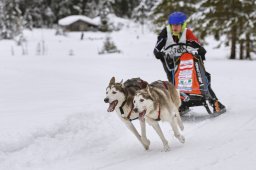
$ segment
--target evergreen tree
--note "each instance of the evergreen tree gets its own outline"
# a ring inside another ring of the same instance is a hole
[[[86,8],[88,4],[89,0],[71,0],[72,3],[70,4],[71,6],[70,5],[71,13],[74,15],[85,15]]]
[[[51,10],[49,7],[47,10],[47,5],[46,0],[21,0],[19,3],[22,13],[24,17],[24,23],[25,27],[29,28],[33,27],[41,27],[46,25],[49,26],[51,25],[51,22],[48,22],[48,20],[53,20],[51,19],[54,18],[53,14],[50,15]],[[50,19],[48,18],[50,17],[51,17]],[[47,16],[48,14],[48,17]]]
[[[141,22],[142,18],[143,20],[145,19],[149,19],[150,15],[152,11],[152,9],[155,5],[157,2],[157,0],[141,0],[141,1],[137,7],[135,8],[134,9],[132,17],[133,19],[134,17],[135,21],[137,21]]]
[[[59,19],[63,18],[67,16],[72,15],[71,9],[72,3],[72,1],[70,0],[56,0],[52,1],[51,9],[52,9],[56,17],[55,18],[55,23],[57,23]]]
[[[198,0],[192,0],[188,1],[184,0],[176,1],[178,0],[161,0],[155,7],[151,15],[153,22],[156,26],[156,31],[160,31],[165,25],[168,19],[168,16],[173,12],[178,11],[186,13],[186,14],[188,17],[197,11],[197,7],[196,4],[200,1]]]
[[[242,8],[244,12],[241,29],[240,32],[240,38],[241,36],[241,35],[245,34],[245,51],[246,51],[245,55],[245,59],[251,59],[251,52],[255,52],[256,50],[255,44],[256,40],[256,11],[255,13],[256,5],[256,1],[246,0],[244,0],[242,3]]]
[[[38,28],[42,27],[43,23],[43,14],[42,16],[43,5],[39,0],[38,2],[34,2],[30,10],[31,15],[32,17],[33,23],[33,27],[37,27]]]
[[[237,30],[238,32],[237,24],[237,20],[234,16],[234,12],[231,7],[236,5],[237,7],[237,4],[228,3],[223,3],[223,1],[221,0],[203,0],[200,6],[200,12],[195,14],[196,17],[192,16],[191,20],[195,22],[194,23],[193,25],[196,31],[200,32],[200,35],[199,33],[201,39],[205,38],[206,35],[214,35],[215,39],[219,40],[221,35],[223,35],[223,34],[227,36],[223,42],[220,42],[228,45],[230,39],[231,45],[231,54],[230,58],[235,58],[236,54],[235,47],[236,49],[237,35]]]
[[[32,29],[34,25],[33,21],[32,12],[34,1],[35,0],[20,0],[19,3],[20,9],[22,12],[23,17],[24,21],[23,26],[24,24],[25,29],[26,28]]]
[[[33,21],[32,15],[30,10],[28,9],[27,9],[24,14],[24,27],[29,29],[32,30],[34,24]]]
[[[252,37],[253,30],[255,30],[255,15],[251,15],[254,11],[255,7],[255,1],[251,1],[245,0],[246,1],[234,0],[228,2],[224,2],[221,0],[203,0],[200,4],[199,11],[194,14],[190,19],[193,23],[194,28],[199,34],[201,39],[208,35],[214,35],[216,40],[220,40],[220,37],[225,36],[225,39],[221,40],[219,46],[225,44],[226,46],[230,46],[230,59],[236,59],[236,47],[238,43],[240,46],[240,59],[243,59],[244,49],[244,42],[246,42],[246,57],[250,58],[252,40],[251,35]]]
[[[146,13],[146,6],[144,2],[142,1],[139,6],[134,9],[134,15],[131,17],[135,18],[135,21],[138,22],[139,22],[143,25],[144,25],[145,19],[148,17]]]
[[[4,6],[4,2],[2,1],[0,1],[0,32],[1,30],[0,35],[0,39],[1,39],[5,38],[3,36],[3,31],[5,30],[4,19],[4,11],[3,13]]]
[[[49,6],[45,6],[43,12],[42,17],[44,25],[48,27],[49,28],[50,26],[51,28],[55,20],[55,15],[52,10]]]
[[[113,1],[106,0],[104,1],[103,2],[101,6],[102,6],[102,7],[99,14],[100,14],[101,24],[100,26],[100,30],[105,32],[108,31],[112,31],[109,26],[109,20],[108,15],[113,12],[113,10],[112,5]]]
[[[118,16],[121,17],[125,17],[130,18],[132,17],[132,13],[135,7],[137,7],[139,4],[139,0],[115,0],[112,6],[113,6],[114,13]]]
[[[89,2],[88,3],[85,9],[85,13],[84,14],[89,17],[94,18],[97,16],[99,16],[100,11],[99,0],[92,0]]]
[[[2,6],[2,14],[1,18],[2,22],[1,35],[1,37],[7,39],[11,39],[15,36],[21,33],[21,32],[23,28],[23,23],[21,10],[19,8],[19,4],[14,0],[10,0],[8,1],[3,1]]]
[[[0,10],[0,18],[1,22],[0,29],[6,31],[10,29],[10,25],[16,25],[14,24],[7,24],[10,23],[16,23],[17,27],[18,20],[20,20],[20,26],[24,25],[24,27],[31,29],[34,27],[51,27],[58,22],[58,20],[64,17],[71,15],[84,15],[93,18],[102,14],[107,11],[103,11],[103,4],[107,2],[108,6],[109,12],[114,14],[120,17],[126,17],[130,18],[134,9],[134,8],[138,6],[141,0],[80,0],[0,0],[0,9],[2,6],[2,10]],[[144,0],[146,5],[146,12],[151,9],[151,3],[158,0],[149,1],[151,0]],[[14,17],[6,17],[8,16],[16,16]],[[21,21],[23,16],[23,22]]]

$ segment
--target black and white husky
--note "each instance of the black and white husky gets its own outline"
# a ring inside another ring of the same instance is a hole
[[[106,89],[106,98],[103,100],[107,103],[109,103],[109,107],[107,110],[108,112],[112,112],[115,110],[118,116],[137,138],[146,150],[150,149],[149,148],[150,141],[147,139],[146,134],[145,123],[145,119],[141,118],[139,112],[135,113],[133,109],[133,99],[136,91],[142,89],[146,87],[148,83],[144,81],[139,78],[136,78],[130,79],[123,83],[121,82],[119,83],[115,82],[115,77],[112,77],[107,88]],[[141,136],[138,132],[132,123],[132,120],[136,119],[139,118],[141,129]]]
[[[169,147],[168,142],[164,136],[162,131],[158,123],[159,120],[164,121],[170,122],[170,124],[174,132],[174,136],[182,143],[186,142],[185,141],[185,137],[179,131],[184,129],[184,128],[179,112],[179,107],[181,103],[179,92],[174,86],[174,85],[168,82],[156,81],[146,86],[148,87],[144,89],[138,90],[136,93],[133,101],[134,105],[134,113],[138,113],[144,117],[147,123],[153,127],[161,139],[164,147],[164,151],[168,151]]]

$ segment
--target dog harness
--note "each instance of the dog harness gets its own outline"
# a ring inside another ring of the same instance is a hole
[[[167,83],[169,82],[166,81],[162,81],[163,84],[166,89],[167,91],[168,89]]]
[[[132,107],[127,117],[125,118],[131,121],[138,119],[139,118],[130,119],[130,117],[134,107],[132,103]],[[125,105],[126,101],[126,99],[119,108],[119,109],[121,113],[121,115],[124,115],[123,106]]]
[[[160,121],[160,113],[161,115],[160,103],[157,105],[159,106],[158,115],[157,119],[154,120],[159,121]],[[165,81],[160,81],[162,82],[164,87],[165,87],[166,90],[168,90],[168,84],[167,83],[169,82]]]
[[[159,105],[158,115],[157,119],[154,120],[159,121],[160,121],[160,102]]]

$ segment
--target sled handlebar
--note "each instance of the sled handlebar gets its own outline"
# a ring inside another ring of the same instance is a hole
[[[197,48],[193,47],[190,43],[175,43],[177,44],[173,44],[169,46],[164,49],[165,51],[176,46],[185,46],[187,50],[187,46],[188,47],[195,49]]]
[[[187,52],[190,53],[194,55],[197,55],[198,53],[198,52],[197,48],[193,47],[192,44],[188,43],[176,43],[178,44],[173,44],[169,46],[164,49],[165,54],[174,55],[175,52],[172,51],[173,47],[180,46],[182,46],[181,50],[186,50],[183,52]]]

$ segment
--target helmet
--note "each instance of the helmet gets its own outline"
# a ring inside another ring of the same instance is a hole
[[[182,24],[186,21],[187,17],[183,12],[174,12],[170,14],[168,19],[168,23],[172,25],[175,25]]]

